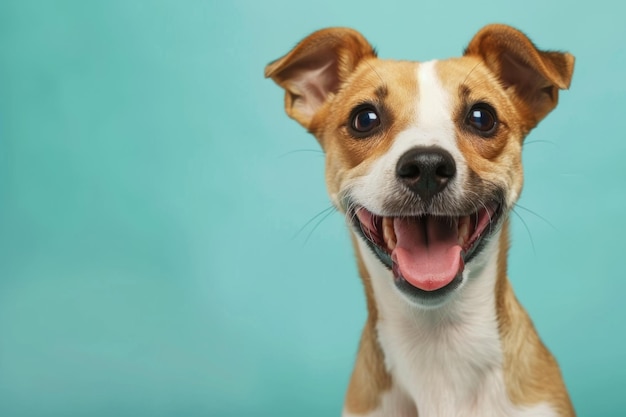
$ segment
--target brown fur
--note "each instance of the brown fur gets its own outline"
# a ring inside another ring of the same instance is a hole
[[[517,405],[531,404],[547,401],[563,416],[574,416],[575,412],[562,379],[559,367],[555,359],[539,338],[532,322],[527,313],[517,300],[507,276],[507,252],[509,245],[509,226],[508,221],[504,224],[500,240],[500,252],[498,262],[498,279],[496,283],[496,308],[499,324],[499,331],[502,342],[504,358],[504,373],[507,392],[512,402]]]
[[[345,408],[353,413],[361,414],[377,408],[380,404],[381,394],[392,387],[392,378],[385,368],[384,363],[384,355],[378,342],[376,326],[378,319],[378,310],[375,303],[370,279],[353,236],[353,244],[355,248],[358,268],[365,289],[368,313],[368,318],[364,327],[353,373],[351,377],[346,396]]]

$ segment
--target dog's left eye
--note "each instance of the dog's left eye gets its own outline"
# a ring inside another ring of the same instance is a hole
[[[380,117],[374,109],[370,108],[365,108],[356,112],[352,118],[351,126],[356,132],[361,133],[367,133],[371,131],[380,125]]]
[[[472,106],[466,118],[466,124],[470,126],[480,134],[484,136],[489,136],[495,132],[498,120],[494,108],[485,103],[480,103]]]

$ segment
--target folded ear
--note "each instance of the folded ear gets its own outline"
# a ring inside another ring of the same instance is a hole
[[[575,59],[571,54],[551,51],[541,51],[521,32],[509,26],[498,24],[493,24],[485,27],[476,34],[467,47],[464,55],[472,55],[481,57],[493,73],[498,77],[505,88],[513,87],[515,93],[528,107],[535,117],[535,124],[548,114],[556,105],[558,101],[558,90],[569,88],[572,76]]]
[[[375,57],[375,52],[371,46],[359,32],[346,28],[329,28],[315,32],[303,40],[286,55],[266,66],[265,71],[265,76],[270,77],[286,91],[285,98],[285,109],[288,115],[296,120],[308,129],[312,118],[331,93],[336,92],[362,59],[368,57]]]

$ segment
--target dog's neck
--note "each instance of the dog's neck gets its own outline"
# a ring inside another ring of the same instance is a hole
[[[370,314],[375,316],[375,335],[382,351],[386,370],[413,402],[434,407],[433,411],[442,412],[441,407],[454,407],[449,411],[480,405],[481,401],[488,404],[497,402],[494,398],[506,398],[503,392],[494,392],[492,398],[485,398],[485,386],[500,390],[505,389],[502,380],[503,356],[499,335],[498,306],[507,305],[497,297],[504,297],[499,280],[505,280],[507,236],[506,229],[494,235],[477,260],[466,267],[466,285],[455,298],[450,300],[443,306],[430,309],[418,308],[408,303],[394,287],[392,274],[372,253],[364,242],[357,239],[357,251],[368,273],[366,288],[370,285],[372,290],[367,295]]]

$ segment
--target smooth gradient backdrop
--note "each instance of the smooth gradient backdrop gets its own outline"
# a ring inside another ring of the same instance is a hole
[[[329,211],[323,181],[323,157],[313,137],[283,114],[283,91],[262,76],[265,64],[287,52],[296,42],[318,28],[337,25],[356,27],[378,48],[381,57],[426,60],[458,55],[480,26],[499,21],[522,28],[540,47],[569,50],[578,58],[571,90],[563,93],[558,108],[528,137],[524,150],[526,178],[524,195],[514,215],[510,277],[544,340],[558,358],[579,416],[625,416],[626,356],[626,254],[626,138],[624,122],[626,90],[625,3],[614,1],[311,1],[123,0],[89,1],[4,0],[0,2],[0,417],[42,416],[338,416],[365,315],[364,298],[342,216]]]

